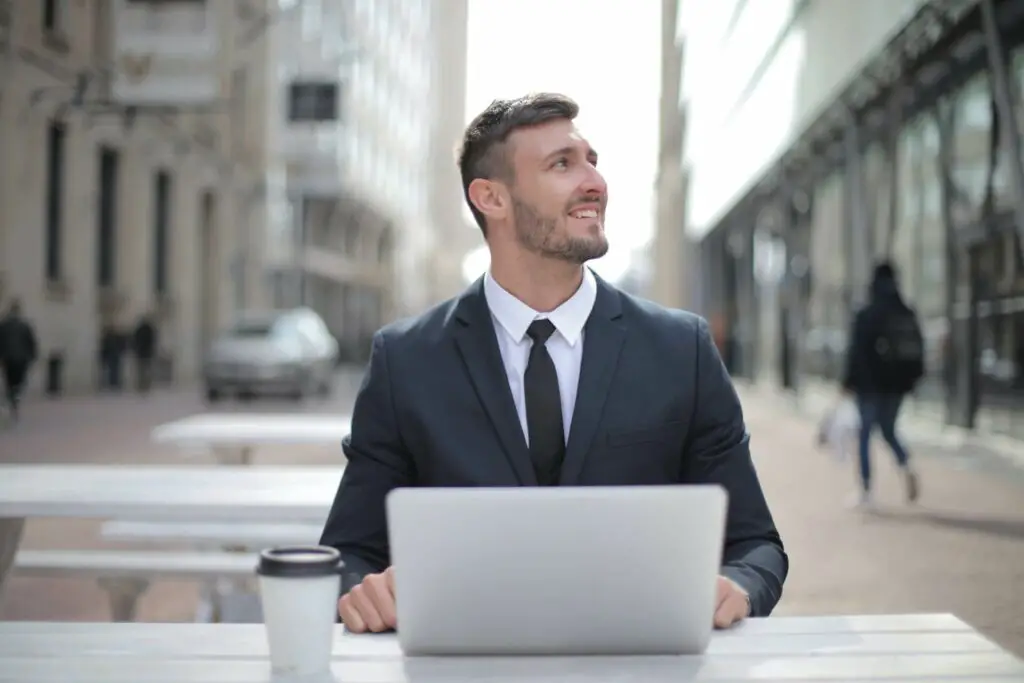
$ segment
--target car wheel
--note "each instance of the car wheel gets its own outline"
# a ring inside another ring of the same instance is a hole
[[[289,395],[292,400],[298,402],[303,400],[309,391],[310,385],[310,381],[308,377],[302,377],[296,381],[295,385],[290,391]]]
[[[206,398],[207,402],[214,403],[218,402],[221,398],[221,394],[218,390],[211,388],[207,388],[206,393]]]
[[[330,370],[326,370],[318,379],[316,385],[316,394],[321,398],[327,398],[332,394],[333,388],[333,374]]]

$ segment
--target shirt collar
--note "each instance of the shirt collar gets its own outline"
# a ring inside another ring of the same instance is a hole
[[[506,290],[494,280],[489,271],[484,274],[484,291],[486,300],[492,315],[517,343],[521,343],[525,338],[528,327],[535,320],[545,318],[550,320],[558,332],[571,346],[575,346],[582,335],[583,328],[595,304],[597,293],[596,280],[589,268],[584,268],[584,275],[580,286],[574,294],[557,308],[546,314],[535,311]]]

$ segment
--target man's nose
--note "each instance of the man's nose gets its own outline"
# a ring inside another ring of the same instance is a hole
[[[587,176],[580,188],[582,192],[589,196],[598,196],[603,199],[607,193],[607,184],[602,174],[594,167],[590,165]]]

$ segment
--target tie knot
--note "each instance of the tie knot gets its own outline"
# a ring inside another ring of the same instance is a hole
[[[532,339],[535,344],[544,344],[555,331],[555,327],[551,321],[547,319],[539,319],[532,322],[527,329],[527,335]]]

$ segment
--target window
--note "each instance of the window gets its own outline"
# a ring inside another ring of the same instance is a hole
[[[842,172],[835,172],[818,185],[813,199],[809,250],[810,254],[810,291],[806,332],[803,342],[803,368],[809,374],[831,379],[837,378],[842,370],[850,314],[846,303],[847,287],[847,276],[842,239],[844,188],[845,179]]]
[[[48,281],[54,282],[61,280],[63,261],[63,203],[64,159],[66,132],[64,125],[59,123],[52,123],[47,130],[47,185],[45,215],[46,236],[45,259],[45,274]]]
[[[116,150],[102,146],[99,151],[99,190],[97,221],[97,284],[101,287],[113,287],[116,283],[117,208],[119,156]]]
[[[289,91],[289,108],[288,117],[291,122],[311,122],[334,121],[338,120],[338,87],[337,83],[315,82],[300,82],[291,84]]]
[[[231,77],[231,96],[232,124],[231,128],[233,148],[233,152],[236,158],[244,157],[248,147],[247,113],[248,109],[248,73],[244,65],[234,70]]]
[[[166,295],[168,290],[169,250],[169,236],[172,183],[170,174],[165,170],[160,170],[155,174],[154,183],[154,237],[153,252],[154,262],[153,281],[154,293],[160,296]]]
[[[42,18],[42,27],[45,32],[52,33],[60,33],[66,28],[67,0],[43,0],[41,4]]]

